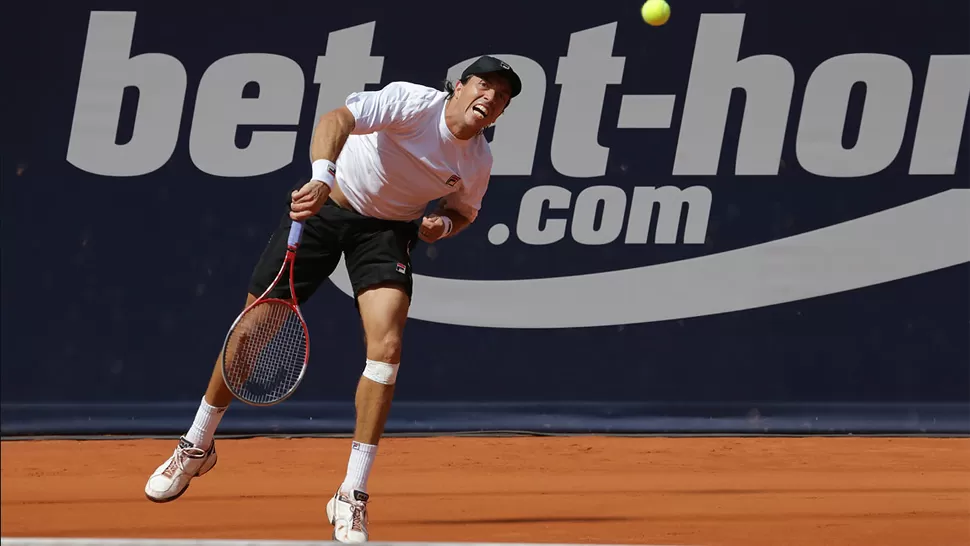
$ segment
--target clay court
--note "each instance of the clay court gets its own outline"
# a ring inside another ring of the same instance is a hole
[[[575,437],[449,437],[384,439],[370,482],[371,541],[740,545],[930,545],[970,545],[970,438],[650,438]],[[189,538],[216,539],[329,540],[323,505],[344,474],[348,444],[347,439],[217,439],[220,460],[212,472],[196,480],[180,500],[160,505],[146,501],[142,491],[147,476],[174,449],[173,440],[4,441],[2,445],[2,536],[7,537]]]

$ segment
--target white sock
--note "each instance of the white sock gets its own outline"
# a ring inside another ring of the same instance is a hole
[[[204,450],[208,450],[212,443],[215,431],[227,407],[223,407],[219,408],[209,405],[203,397],[193,423],[191,427],[185,436],[186,439],[191,442],[197,447]]]
[[[345,479],[340,490],[348,494],[355,490],[366,493],[368,477],[376,455],[378,446],[353,441]]]

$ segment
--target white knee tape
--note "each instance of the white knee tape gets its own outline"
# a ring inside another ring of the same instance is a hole
[[[363,376],[373,381],[386,385],[391,385],[395,383],[398,371],[399,364],[392,364],[368,359],[363,372]]]

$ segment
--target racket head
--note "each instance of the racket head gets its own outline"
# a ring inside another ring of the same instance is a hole
[[[274,298],[261,298],[245,309],[234,322],[226,335],[221,355],[221,369],[224,382],[237,399],[254,406],[270,406],[281,402],[291,396],[303,380],[309,357],[309,337],[306,323],[297,305],[290,301]]]

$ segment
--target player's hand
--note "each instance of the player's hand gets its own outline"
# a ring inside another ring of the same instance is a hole
[[[300,189],[291,193],[290,215],[291,219],[297,221],[304,221],[318,212],[326,201],[330,194],[331,189],[321,181],[317,180],[310,180]]]
[[[424,217],[419,228],[419,237],[423,242],[432,243],[441,238],[445,230],[445,225],[440,216],[433,214]]]

